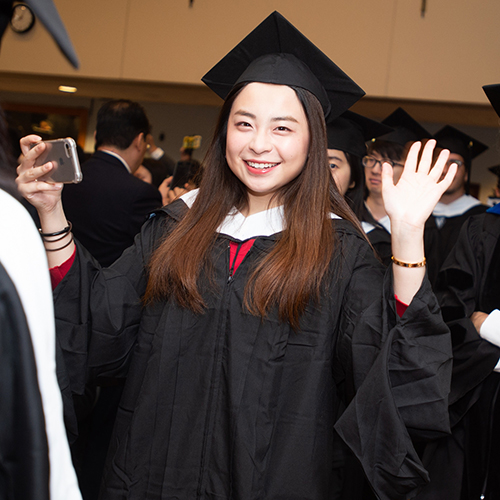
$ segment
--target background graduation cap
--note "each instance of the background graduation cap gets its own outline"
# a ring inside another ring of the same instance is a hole
[[[235,85],[241,82],[257,82],[296,86],[312,92],[319,100],[326,116],[336,117],[349,108],[364,95],[364,91],[321,51],[280,14],[275,11],[260,24],[222,59],[201,80],[224,100]]]
[[[47,29],[65,56],[75,68],[79,68],[79,61],[73,46],[62,21],[52,0],[25,0],[25,2],[33,11],[36,16]],[[0,41],[11,19],[13,0],[0,0]]]
[[[489,167],[488,170],[494,174],[497,178],[497,188],[500,188],[500,165],[496,165],[496,166]]]
[[[361,158],[366,155],[366,141],[391,132],[393,128],[376,121],[365,117],[351,111],[346,111],[341,116],[327,122],[327,133],[328,149],[335,149],[343,151]]]
[[[437,146],[444,149],[449,149],[451,153],[460,155],[464,160],[467,173],[466,193],[469,193],[470,176],[472,159],[473,159],[488,149],[486,145],[457,129],[449,125],[446,125],[435,134],[434,137],[437,142]]]
[[[459,130],[449,125],[447,125],[434,134],[438,147],[445,149],[449,149],[451,153],[458,154],[463,157],[465,162],[470,161],[488,149],[488,146]]]
[[[433,136],[403,109],[404,108],[399,107],[381,122],[393,128],[393,131],[378,138],[380,140],[396,143],[404,147],[409,142],[421,141],[422,140]]]
[[[492,84],[490,85],[486,85],[482,87],[485,93],[496,113],[500,118],[500,84]]]

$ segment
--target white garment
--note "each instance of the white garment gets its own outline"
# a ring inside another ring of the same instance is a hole
[[[37,230],[29,214],[23,206],[11,196],[0,189],[0,232],[3,236],[0,240],[0,260],[16,288],[25,313],[32,340],[37,369],[37,374],[44,413],[49,452],[50,470],[50,490],[51,500],[81,500],[81,496],[72,462],[64,425],[62,399],[56,376],[55,351],[55,327],[51,284],[45,250]]]
[[[500,347],[500,312],[498,309],[494,309],[488,316],[481,326],[480,331],[480,336],[484,339],[497,346]],[[494,370],[500,373],[500,360],[499,360]]]
[[[220,234],[224,234],[242,241],[260,236],[269,236],[282,231],[285,227],[284,213],[283,206],[272,208],[244,217],[238,210],[234,209],[228,214],[217,230]],[[199,188],[188,192],[180,197],[190,209],[193,204],[198,194]],[[340,217],[334,214],[330,214],[331,218],[341,219]]]
[[[479,200],[470,195],[465,194],[449,204],[444,204],[440,202],[437,203],[432,213],[436,220],[437,227],[440,228],[444,225],[446,218],[456,217],[462,215],[470,209],[481,204]]]

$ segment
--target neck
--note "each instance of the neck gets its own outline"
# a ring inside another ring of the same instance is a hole
[[[443,204],[447,205],[455,201],[461,197],[465,194],[465,189],[461,189],[451,193],[444,193],[439,201]]]
[[[98,147],[97,150],[106,152],[106,151],[115,153],[123,159],[128,165],[132,174],[136,171],[141,164],[137,164],[137,161],[133,158],[128,149],[124,150],[119,149],[113,146],[101,145],[103,146]]]
[[[366,204],[372,215],[374,219],[378,221],[387,215],[384,204],[383,199],[381,195],[375,194],[370,193],[366,200]]]
[[[245,208],[241,210],[242,215],[246,217],[266,210],[277,206],[276,200],[272,200],[270,195],[261,196],[255,195],[248,193],[248,204]]]

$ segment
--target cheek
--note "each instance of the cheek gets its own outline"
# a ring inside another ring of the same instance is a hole
[[[330,171],[333,177],[341,194],[344,196],[349,188],[350,182],[350,169],[335,169]]]

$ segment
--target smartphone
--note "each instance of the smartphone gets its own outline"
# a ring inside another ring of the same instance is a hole
[[[36,167],[41,166],[50,161],[53,163],[53,168],[49,173],[37,180],[53,183],[77,183],[81,182],[83,178],[77,153],[76,142],[71,137],[53,140],[43,141],[46,145],[46,149],[36,160],[34,166]]]
[[[191,179],[192,175],[192,161],[179,161],[176,165],[174,171],[172,180],[170,184],[169,189],[173,189],[177,187],[183,187]]]

